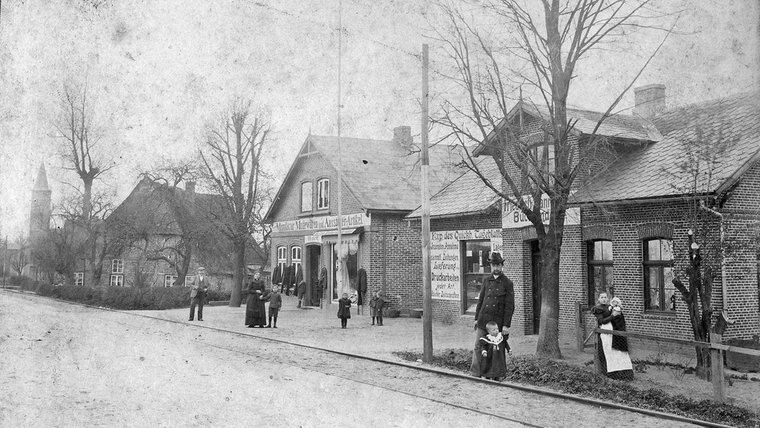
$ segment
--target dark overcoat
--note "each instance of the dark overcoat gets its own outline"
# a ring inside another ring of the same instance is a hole
[[[511,322],[514,311],[514,287],[512,281],[501,273],[498,277],[491,275],[484,279],[482,285],[479,295],[475,317],[477,321],[477,325],[479,329],[486,330],[486,324],[491,321],[497,322],[500,332],[503,327],[511,328]]]

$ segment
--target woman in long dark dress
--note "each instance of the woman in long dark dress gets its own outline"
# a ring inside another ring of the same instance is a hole
[[[247,290],[248,294],[246,304],[246,308],[245,325],[250,328],[257,327],[264,327],[266,324],[265,301],[263,299],[266,291],[264,281],[260,279],[260,273],[256,272],[253,279],[250,283]]]
[[[597,346],[597,350],[602,371],[610,378],[620,380],[633,380],[633,375],[632,364],[628,353],[627,338],[620,336],[614,336],[610,334],[599,334],[601,346]],[[598,301],[598,305],[592,308],[592,312],[596,317],[600,329],[625,331],[625,321],[619,305],[614,308],[609,305],[609,299],[606,293],[600,293]]]

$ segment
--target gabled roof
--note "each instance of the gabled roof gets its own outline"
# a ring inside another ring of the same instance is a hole
[[[760,157],[760,92],[742,94],[674,109],[660,115],[652,121],[663,136],[661,141],[644,146],[640,149],[622,153],[620,158],[571,197],[573,203],[607,202],[614,201],[658,198],[684,195],[683,181],[689,178],[680,173],[678,164],[684,160],[689,145],[701,137],[707,141],[721,139],[731,143],[713,171],[711,181],[701,183],[698,188],[708,194],[720,193],[735,182],[743,171]]]
[[[344,185],[356,199],[365,211],[411,211],[420,204],[420,171],[419,154],[410,150],[395,141],[341,137],[339,150],[338,137],[328,136],[309,135],[302,146],[300,153],[319,153],[335,172],[340,164]],[[431,192],[436,192],[454,176],[454,165],[461,159],[457,147],[441,146],[430,147],[429,181]],[[292,164],[265,218],[269,218],[277,207],[279,196],[288,185],[301,158],[300,155]]]
[[[431,197],[430,204],[430,214],[431,218],[465,215],[481,214],[500,207],[501,198],[485,185],[476,173],[468,169],[464,173],[436,194]],[[492,157],[488,156],[478,159],[477,165],[483,175],[489,179],[496,187],[501,186],[501,175]],[[418,218],[422,216],[422,208],[418,208],[410,214],[406,218]]]
[[[597,136],[628,140],[658,141],[663,137],[651,122],[639,116],[617,113],[608,115],[596,131]],[[577,135],[591,135],[600,119],[604,116],[604,113],[572,108],[567,108],[567,118],[573,125],[572,132]],[[551,117],[546,106],[523,100],[518,102],[509,112],[506,118],[502,120],[498,126],[500,128],[507,123],[518,119],[520,113],[548,122]],[[493,132],[491,132],[485,142],[475,149],[474,154],[479,155],[485,150],[485,146],[493,137]]]

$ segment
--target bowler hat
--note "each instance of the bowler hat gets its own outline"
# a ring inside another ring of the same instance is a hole
[[[491,264],[502,264],[504,263],[504,259],[502,258],[501,254],[497,252],[494,252],[490,254],[488,261]]]

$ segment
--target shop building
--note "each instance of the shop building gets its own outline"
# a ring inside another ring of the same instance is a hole
[[[310,135],[306,138],[277,193],[274,201],[264,219],[272,225],[271,252],[273,279],[285,277],[287,282],[294,283],[299,271],[307,285],[305,299],[308,305],[317,306],[333,303],[344,293],[354,296],[364,304],[373,292],[384,290],[391,307],[401,309],[418,307],[422,305],[420,232],[404,217],[421,204],[419,151],[414,147],[410,126],[394,128],[393,140],[382,140]],[[438,147],[431,151],[431,191],[436,192],[456,174],[458,151],[447,147]],[[361,293],[360,278],[367,277],[366,293]],[[324,289],[320,287],[320,274],[325,274]],[[338,193],[338,173],[340,169],[342,186]],[[339,202],[341,225],[338,237]]]
[[[595,133],[608,140],[608,150],[589,163],[574,192],[565,225],[560,265],[560,334],[575,334],[579,305],[592,305],[600,291],[607,291],[623,299],[629,330],[663,336],[688,339],[692,337],[688,311],[671,281],[675,276],[688,284],[685,272],[688,262],[688,230],[699,227],[703,239],[724,244],[726,257],[713,258],[715,277],[711,301],[715,312],[725,311],[734,322],[724,337],[747,337],[760,332],[760,292],[758,266],[760,262],[760,189],[760,104],[757,93],[733,96],[670,110],[664,108],[665,88],[659,84],[637,89],[635,114],[608,117]],[[431,203],[431,258],[434,318],[456,315],[466,319],[476,298],[478,278],[488,274],[487,253],[500,249],[505,259],[505,274],[515,283],[514,333],[537,334],[540,321],[540,290],[541,260],[534,228],[515,208],[503,203],[470,171],[433,196]],[[720,141],[728,140],[696,197],[677,179],[690,146],[699,140],[717,146]],[[512,110],[507,120],[522,130],[520,141],[543,141],[540,135],[546,115],[528,103],[521,103]],[[569,109],[567,114],[575,124],[570,142],[577,145],[585,144],[603,113]],[[501,178],[486,145],[478,149],[481,168],[496,183]],[[419,229],[419,208],[406,217]]]

